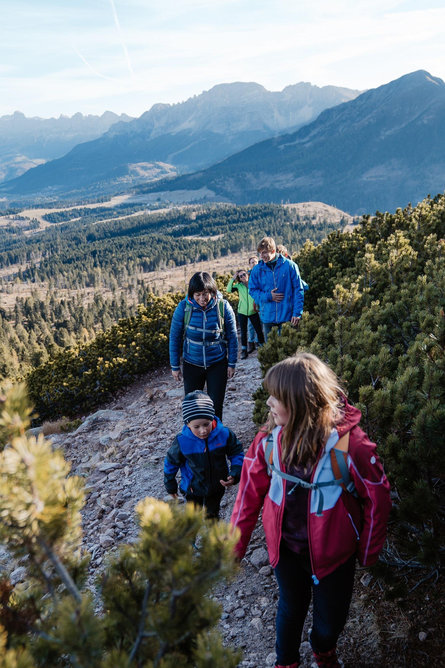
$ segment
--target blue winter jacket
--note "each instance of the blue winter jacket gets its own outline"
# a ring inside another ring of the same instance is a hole
[[[195,300],[185,297],[174,310],[170,331],[169,345],[170,363],[172,370],[180,370],[180,363],[181,347],[184,360],[191,364],[206,368],[227,357],[229,367],[236,367],[238,353],[238,346],[235,315],[232,308],[228,302],[224,299],[224,333],[219,328],[218,308],[217,300],[213,297],[205,308],[200,307]],[[189,323],[184,333],[184,316],[187,301],[192,309]]]
[[[188,426],[184,425],[181,433],[176,436],[164,460],[164,482],[167,492],[171,494],[177,493],[177,486],[176,476],[179,468],[181,472],[180,490],[184,494],[190,493],[199,496],[206,496],[222,490],[220,479],[226,480],[229,474],[227,458],[230,462],[230,474],[234,479],[235,484],[239,482],[244,455],[242,445],[233,432],[222,424],[219,418],[214,418],[212,431],[206,439],[201,439],[194,435]]]
[[[271,323],[278,324],[290,321],[292,317],[301,317],[304,303],[304,285],[300,275],[298,265],[289,259],[277,253],[277,262],[272,270],[262,259],[253,267],[250,273],[248,286],[249,292],[259,307],[261,320],[265,323]],[[285,293],[282,302],[273,302],[271,292],[275,287],[278,293]]]

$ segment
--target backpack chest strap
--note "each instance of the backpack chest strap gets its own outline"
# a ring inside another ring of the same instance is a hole
[[[187,330],[214,334],[217,333],[221,333],[222,331],[219,326],[213,329],[208,328],[204,327],[200,327],[188,324],[190,325],[187,326]]]
[[[225,344],[225,340],[221,339],[217,339],[216,341],[196,340],[186,337],[186,341],[190,343],[190,344],[197,345],[203,347],[220,346],[224,344]]]
[[[299,486],[305,489],[318,491],[319,495],[316,516],[322,516],[324,498],[322,488],[334,485],[339,486],[352,493],[356,490],[350,478],[347,463],[347,452],[349,444],[349,433],[338,441],[337,445],[340,445],[339,451],[334,454],[335,450],[333,448],[330,453],[331,459],[331,464],[333,464],[333,460],[338,458],[338,462],[337,466],[338,472],[333,467],[334,479],[329,481],[321,482],[308,482],[298,477],[287,473],[276,467],[273,462],[273,435],[269,434],[266,441],[265,455],[269,476],[273,472],[283,479],[294,483],[294,487],[287,493],[291,495],[295,488]]]

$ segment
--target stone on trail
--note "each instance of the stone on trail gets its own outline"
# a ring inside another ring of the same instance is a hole
[[[72,434],[74,436],[82,433],[91,429],[93,425],[95,426],[101,423],[106,422],[117,421],[123,419],[126,413],[122,410],[101,409],[93,414],[88,416],[84,421]]]
[[[269,560],[267,551],[261,547],[256,549],[255,549],[250,558],[250,563],[258,569],[264,566],[269,565]]]

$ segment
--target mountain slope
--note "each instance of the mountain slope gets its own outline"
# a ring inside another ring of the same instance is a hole
[[[378,88],[365,92],[353,100],[324,111],[315,121],[295,132],[259,143],[202,172],[147,186],[146,191],[175,190],[197,190],[205,187],[214,199],[224,199],[240,203],[274,201],[303,201],[320,200],[354,214],[393,209],[411,202],[416,203],[428,194],[434,195],[445,190],[445,83],[424,71],[416,71]]]
[[[182,103],[173,105],[157,104],[139,118],[127,123],[118,123],[100,138],[77,146],[64,157],[33,169],[2,187],[2,191],[17,194],[47,191],[54,193],[90,188],[93,183],[105,188],[111,183],[138,181],[136,173],[140,165],[143,171],[154,164],[160,170],[173,166],[179,172],[194,171],[215,163],[240,150],[261,140],[289,130],[293,130],[312,120],[323,110],[357,96],[358,91],[330,86],[321,88],[305,83],[290,86],[279,92],[271,92],[256,83],[235,83],[219,85]]]
[[[58,118],[43,118],[35,117],[29,118],[20,112],[0,117],[0,181],[11,179],[20,175],[35,165],[60,157],[65,154],[77,144],[97,138],[110,129],[113,123],[130,121],[130,117],[124,114],[119,115],[108,111],[99,116],[89,115],[85,116],[80,113],[75,113],[72,117],[62,116]]]

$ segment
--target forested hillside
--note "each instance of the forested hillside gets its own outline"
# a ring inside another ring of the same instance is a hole
[[[318,244],[328,232],[343,226],[347,222],[329,219],[313,221],[310,215],[300,216],[295,210],[277,205],[192,207],[165,212],[137,212],[138,205],[130,204],[116,208],[74,209],[44,214],[49,227],[29,235],[19,229],[0,228],[3,249],[0,253],[0,296],[11,305],[0,310],[0,377],[14,377],[47,360],[61,349],[79,343],[84,343],[122,318],[136,314],[136,303],[146,304],[151,295],[147,283],[152,271],[208,260],[207,270],[211,271],[214,260],[240,251],[251,252],[264,234],[270,234],[295,251],[309,239]],[[113,219],[101,222],[104,216]]]
[[[21,280],[52,280],[57,287],[88,286],[98,282],[111,286],[119,277],[124,265],[129,272],[152,271],[162,266],[175,266],[199,259],[210,259],[243,249],[255,248],[259,234],[265,233],[280,237],[283,243],[293,247],[312,237],[318,240],[337,225],[329,222],[315,230],[311,220],[302,220],[289,209],[276,205],[254,205],[239,207],[224,205],[216,207],[204,207],[200,212],[176,209],[166,213],[151,213],[106,223],[94,222],[89,225],[89,217],[97,214],[90,211],[81,225],[78,221],[52,228],[28,237],[18,234],[5,235],[3,249],[0,255],[0,269],[16,265],[26,264],[27,268],[17,274]],[[51,221],[55,214],[48,214]]]

